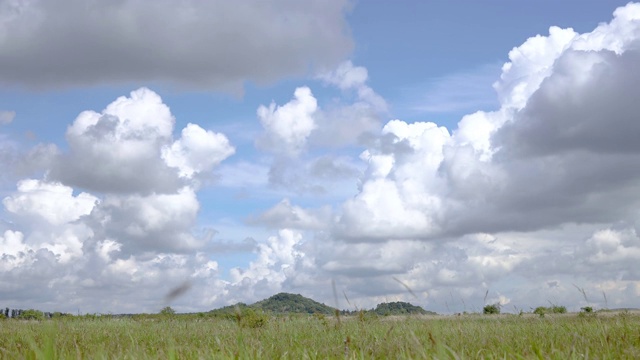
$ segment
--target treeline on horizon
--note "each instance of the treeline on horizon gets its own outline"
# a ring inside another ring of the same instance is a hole
[[[11,309],[7,306],[4,310],[0,309],[0,319],[7,318],[19,319],[30,320],[39,320],[57,318],[74,316],[72,314],[60,312],[44,312],[39,310],[31,309],[23,310],[25,309]]]
[[[371,309],[340,310],[315,301],[298,294],[280,293],[250,305],[239,303],[212,310],[205,312],[177,314],[171,307],[166,306],[157,313],[117,314],[101,314],[97,313],[91,314],[77,315],[61,312],[45,312],[33,309],[20,309],[0,308],[0,319],[42,320],[46,319],[80,317],[84,318],[111,317],[131,317],[155,315],[192,315],[200,317],[234,317],[240,313],[257,311],[274,315],[303,314],[316,315],[361,316],[365,314],[377,316],[402,315],[439,315],[435,312],[426,310],[419,306],[400,301],[382,303]],[[568,310],[563,306],[553,305],[548,307],[541,306],[531,310],[536,315],[553,314],[565,314]],[[502,311],[500,304],[489,304],[482,309],[482,314],[498,314]],[[583,307],[580,312],[590,313],[596,310],[591,307]],[[520,314],[524,313],[521,309]],[[467,314],[466,310],[463,314]]]

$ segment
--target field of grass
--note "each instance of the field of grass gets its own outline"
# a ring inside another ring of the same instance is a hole
[[[163,316],[142,316],[127,318],[112,318],[106,317],[88,318],[76,317],[41,321],[8,319],[0,321],[0,359],[209,359],[244,358],[293,359],[367,359],[371,358],[428,359],[513,359],[640,359],[640,313],[601,314],[579,315],[573,314],[537,316],[533,315],[496,315],[359,317],[341,318],[318,316],[289,316],[273,317],[257,314],[253,317],[226,318],[191,315]]]

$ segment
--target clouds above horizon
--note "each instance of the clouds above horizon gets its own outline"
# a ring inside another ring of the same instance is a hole
[[[353,46],[345,16],[351,4],[347,0],[309,1],[302,3],[290,0],[267,2],[251,0],[240,4],[230,0],[172,2],[166,0],[149,2],[142,0],[118,1],[93,1],[90,6],[79,0],[66,0],[53,3],[41,0],[4,0],[0,5],[0,84],[40,89],[50,89],[103,84],[168,83],[191,89],[211,89],[240,92],[247,81],[262,84],[271,83],[284,77],[306,75],[310,66],[318,70],[335,66],[349,54]]]
[[[298,292],[333,305],[332,280],[361,309],[383,301],[408,300],[443,313],[480,310],[485,299],[526,309],[552,301],[571,306],[630,307],[640,295],[640,274],[636,269],[640,256],[640,147],[637,143],[639,104],[634,98],[640,83],[640,3],[616,9],[612,20],[587,33],[553,27],[512,49],[494,85],[499,106],[492,111],[477,111],[463,116],[454,128],[431,122],[389,120],[390,104],[371,87],[368,70],[349,61],[334,63],[330,70],[322,69],[303,85],[292,86],[286,103],[253,104],[255,125],[261,128],[248,149],[235,148],[233,137],[182,118],[180,130],[169,106],[156,92],[142,87],[114,100],[101,111],[89,110],[80,113],[67,127],[65,144],[39,144],[27,154],[12,155],[5,164],[26,173],[3,197],[3,221],[0,225],[0,291],[10,295],[7,300],[36,307],[73,297],[69,308],[83,307],[89,311],[157,311],[166,292],[183,283],[191,284],[190,296],[175,300],[180,311],[199,311],[240,301],[249,303],[281,291]],[[216,221],[200,217],[206,207],[228,207],[241,225],[229,235],[207,227]],[[227,191],[239,187],[255,194],[229,201]],[[334,10],[341,25],[345,4],[336,2]],[[228,253],[245,258],[242,264],[228,262]],[[261,202],[249,210],[239,205],[244,201]],[[253,238],[248,234],[258,227],[264,236]],[[264,4],[252,11],[276,11]],[[255,74],[245,69],[235,80]],[[576,286],[591,296],[586,300]]]

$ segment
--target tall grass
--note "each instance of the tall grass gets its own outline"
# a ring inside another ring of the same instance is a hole
[[[417,359],[477,358],[490,359],[517,358],[583,359],[587,358],[630,359],[640,358],[640,315],[627,313],[616,315],[579,316],[575,315],[524,316],[510,315],[484,316],[480,315],[427,317],[343,317],[339,323],[335,318],[319,316],[286,316],[269,318],[264,326],[254,327],[243,326],[235,319],[189,316],[162,316],[116,319],[105,318],[67,319],[39,321],[0,320],[0,359],[75,359],[79,358],[102,359],[168,359],[230,358],[337,359],[386,358]]]

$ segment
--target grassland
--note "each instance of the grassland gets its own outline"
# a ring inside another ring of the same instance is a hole
[[[191,315],[169,316],[140,316],[128,318],[112,318],[108,317],[55,319],[42,321],[6,320],[0,321],[0,359],[231,359],[259,358],[278,359],[395,359],[505,359],[640,359],[640,314],[624,312],[616,314],[562,315],[479,315],[445,316],[355,317],[337,319],[322,315],[265,317],[256,313],[258,321]]]

